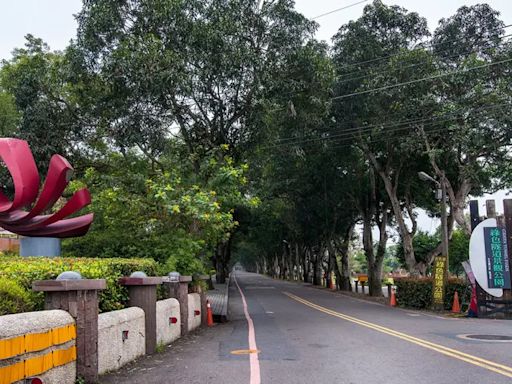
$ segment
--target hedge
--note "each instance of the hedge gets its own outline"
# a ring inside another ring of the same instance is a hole
[[[120,277],[129,275],[135,271],[143,271],[149,276],[159,275],[158,264],[152,259],[93,258],[64,258],[22,257],[0,256],[0,279],[7,279],[15,282],[29,296],[31,303],[30,308],[24,310],[41,310],[44,306],[44,294],[33,292],[31,288],[33,281],[54,279],[62,272],[71,270],[80,272],[84,278],[95,279],[103,278],[107,280],[107,289],[101,292],[99,296],[101,313],[124,308],[128,300],[128,293],[125,287],[120,286],[117,282]],[[13,295],[20,292],[13,289]],[[18,295],[20,299],[24,295]]]
[[[396,291],[396,297],[398,305],[406,307],[419,308],[417,309],[431,308],[432,304],[432,278],[401,278],[399,279],[395,279]],[[463,280],[454,278],[450,278],[447,284],[444,305],[445,310],[451,309],[453,302],[454,293],[457,291],[459,295],[459,302],[469,303],[471,291]]]
[[[34,305],[31,296],[22,286],[15,281],[7,279],[0,278],[0,316],[8,314],[24,312],[33,310]]]

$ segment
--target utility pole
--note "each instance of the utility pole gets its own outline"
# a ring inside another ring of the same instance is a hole
[[[425,172],[419,172],[418,175],[421,180],[433,182],[437,187],[436,198],[440,198],[441,206],[441,235],[442,257],[437,258],[434,260],[433,287],[433,305],[434,309],[442,309],[443,305],[449,272],[449,244],[448,233],[447,210],[447,206],[446,202],[447,198],[446,185],[446,181],[444,173],[442,175],[439,182]]]
[[[441,219],[442,241],[442,252],[444,257],[445,255],[448,268],[449,270],[449,244],[448,233],[447,210],[447,206],[446,202],[447,198],[445,176],[444,178],[444,174],[440,181],[441,191]]]

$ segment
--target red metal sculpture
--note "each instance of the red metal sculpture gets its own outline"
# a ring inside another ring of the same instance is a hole
[[[57,212],[50,214],[41,214],[51,208],[61,196],[71,177],[73,169],[66,159],[59,155],[53,155],[50,161],[47,177],[38,198],[40,180],[37,168],[28,143],[23,140],[8,138],[0,138],[0,155],[12,177],[14,185],[14,198],[12,202],[0,191],[0,226],[11,232],[24,236],[39,237],[56,237],[63,238],[81,236],[86,234],[93,220],[93,213],[68,219],[64,219],[91,203],[91,198],[87,189],[78,190]],[[32,208],[28,211],[21,209],[32,204]]]

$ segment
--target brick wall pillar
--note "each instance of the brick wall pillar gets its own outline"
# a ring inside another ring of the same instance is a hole
[[[169,298],[174,298],[178,300],[180,307],[181,331],[181,336],[188,334],[188,285],[192,280],[192,276],[179,276],[179,282],[174,281],[170,281],[168,277],[165,277],[163,282],[165,289],[166,296]]]
[[[129,291],[129,307],[138,307],[144,310],[145,314],[145,334],[146,354],[151,354],[155,353],[157,344],[156,325],[156,312],[157,290],[158,285],[162,284],[162,277],[124,277],[119,280],[119,284],[126,286]]]
[[[98,291],[106,288],[106,283],[105,279],[91,280],[82,279],[84,280],[51,280],[37,281],[33,283],[33,291],[45,291],[45,309],[49,310],[54,309],[66,310],[76,320],[77,337],[76,341],[77,357],[77,376],[83,378],[87,384],[98,382],[98,314],[99,310],[98,301]]]

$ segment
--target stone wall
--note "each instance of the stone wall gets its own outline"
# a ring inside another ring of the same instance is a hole
[[[181,336],[181,332],[180,328],[181,324],[180,315],[180,306],[177,299],[173,298],[169,299],[158,301],[156,305],[156,318],[157,340],[157,345],[165,345],[170,343],[177,339]]]
[[[107,372],[115,370],[145,354],[145,318],[144,311],[136,306],[124,309],[100,314],[98,321],[98,370],[99,374],[103,374]]]
[[[201,326],[201,302],[200,295],[196,293],[189,293],[188,296],[188,330],[191,331]]]
[[[0,383],[22,383],[26,377],[39,377],[46,384],[75,384],[76,370],[76,328],[74,319],[66,312],[61,310],[49,310],[0,316]]]

